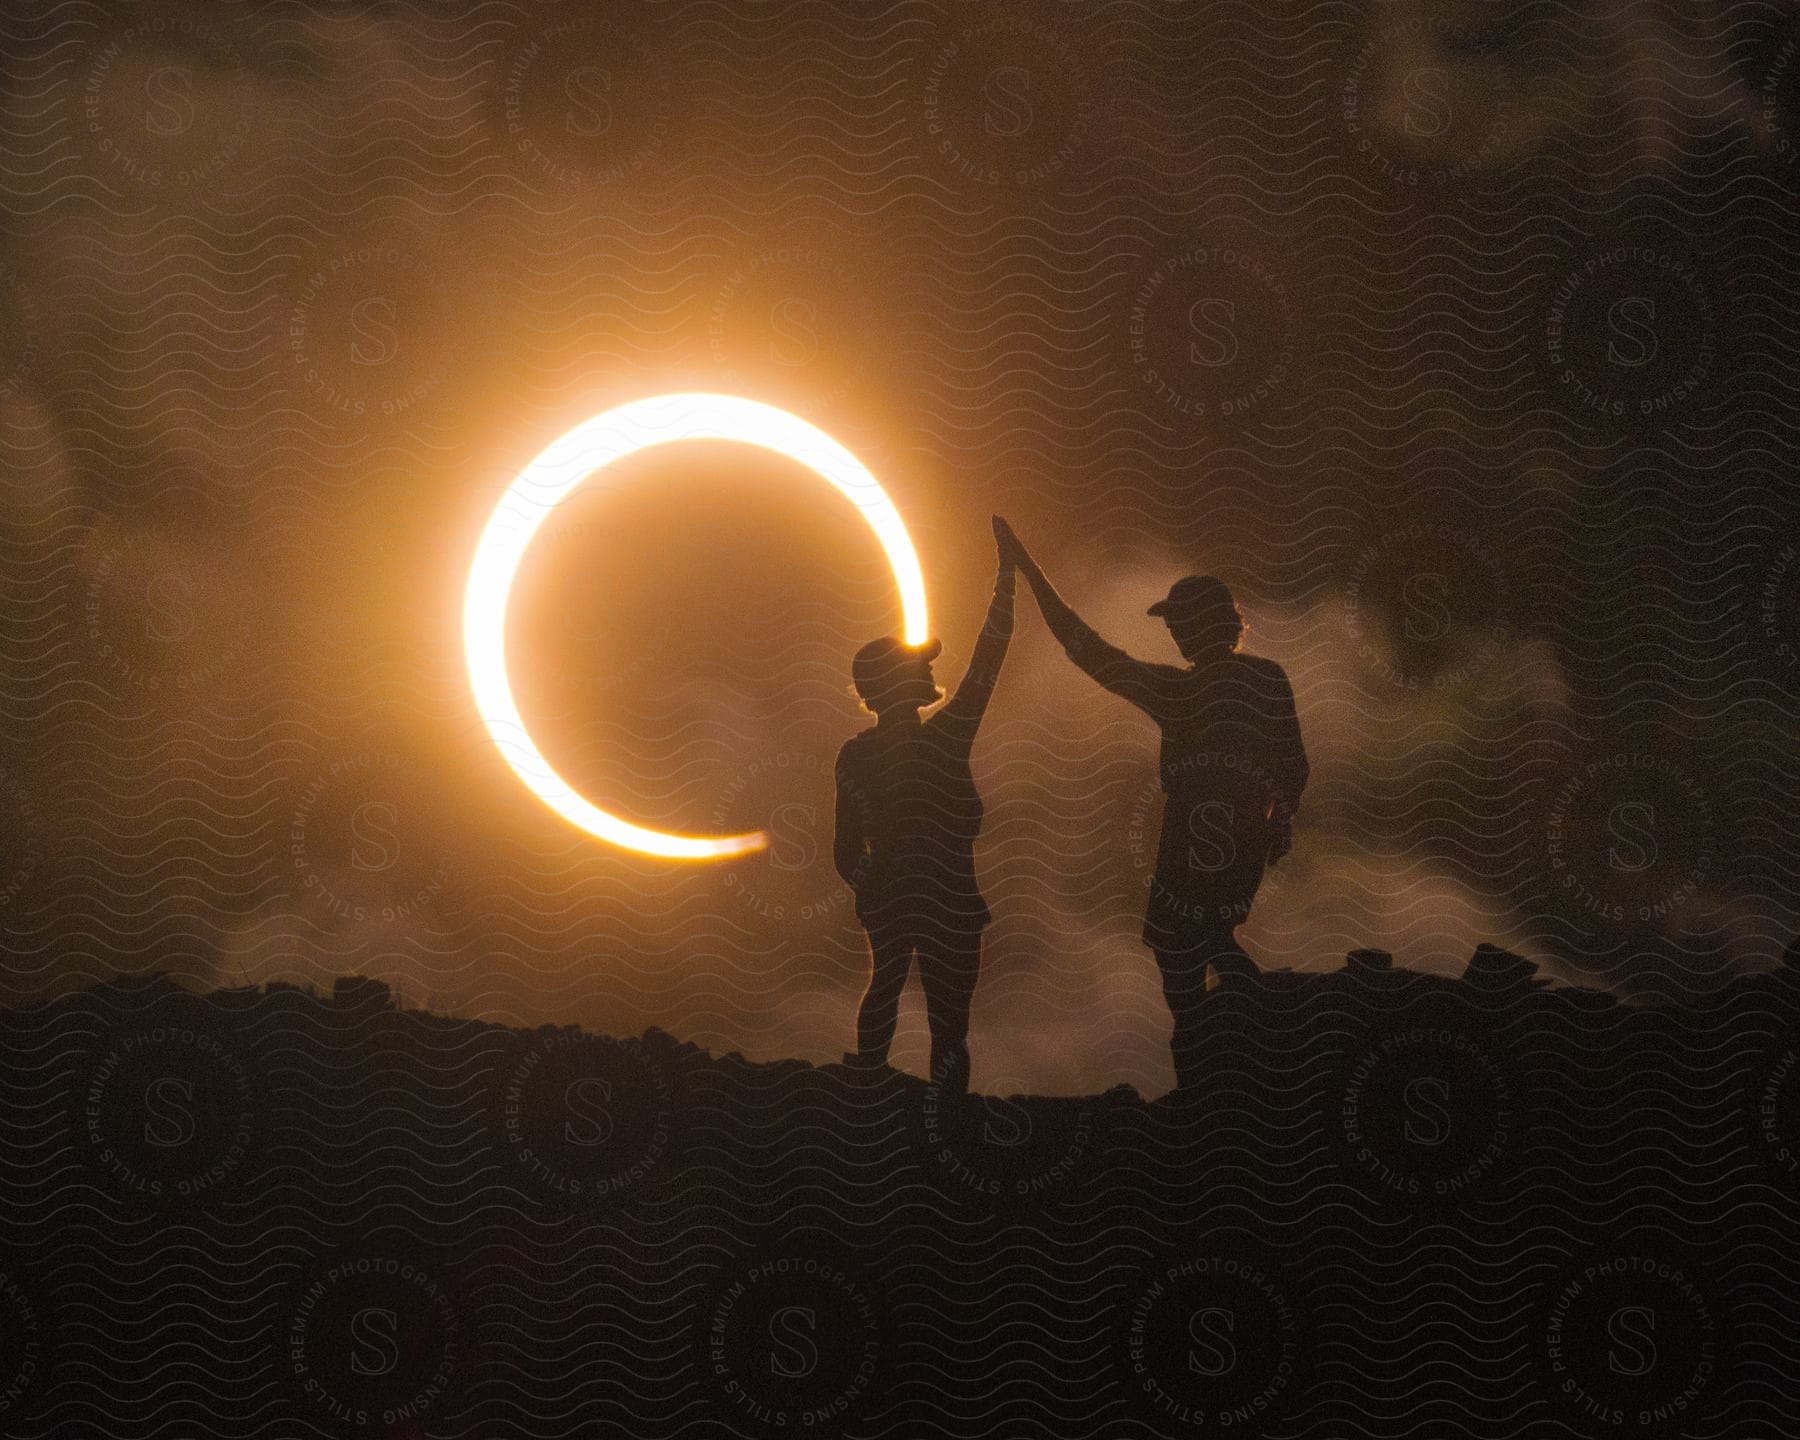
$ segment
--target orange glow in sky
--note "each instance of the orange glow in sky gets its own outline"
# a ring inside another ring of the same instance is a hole
[[[674,860],[718,860],[760,851],[767,842],[763,832],[716,836],[682,835],[639,826],[598,807],[573,789],[542,755],[520,715],[508,676],[505,648],[506,619],[513,581],[532,538],[558,504],[598,471],[644,449],[684,441],[731,441],[763,447],[810,468],[859,509],[882,546],[900,593],[905,643],[917,646],[930,637],[926,599],[919,561],[900,514],[872,474],[851,452],[817,427],[779,408],[744,398],[710,393],[680,393],[647,398],[605,411],[564,434],[533,459],[507,488],[477,545],[466,589],[464,623],[465,659],[478,712],[505,761],[535,795],[562,817],[608,844]]]

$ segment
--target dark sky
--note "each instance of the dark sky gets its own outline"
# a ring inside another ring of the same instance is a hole
[[[97,6],[63,2],[7,10],[0,414],[5,447],[0,884],[10,1000],[159,966],[204,984],[370,972],[464,1015],[670,1031],[722,1051],[831,1058],[846,1045],[866,960],[829,860],[830,758],[861,721],[846,688],[849,653],[898,621],[891,585],[857,515],[804,472],[727,449],[665,452],[584,489],[533,547],[512,631],[518,689],[548,754],[601,803],[672,828],[773,828],[772,853],[731,867],[680,867],[611,853],[544,811],[500,766],[469,704],[459,653],[461,587],[477,532],[508,478],[550,438],[611,403],[672,389],[725,389],[786,405],[840,437],[882,477],[918,541],[952,682],[966,659],[991,577],[990,512],[1007,513],[1084,616],[1138,653],[1174,658],[1146,605],[1180,573],[1215,571],[1236,588],[1257,650],[1289,667],[1315,767],[1292,858],[1269,880],[1244,939],[1265,965],[1320,969],[1371,943],[1413,967],[1457,973],[1479,939],[1520,947],[1557,977],[1671,1002],[1771,960],[1795,926],[1800,296],[1800,6],[1773,3],[984,5],[611,4]],[[1167,1014],[1137,932],[1158,810],[1149,724],[1072,672],[1029,605],[976,760],[990,815],[979,859],[995,917],[973,1023],[978,1089],[1166,1085]],[[922,1016],[909,989],[897,1059],[923,1061]]]

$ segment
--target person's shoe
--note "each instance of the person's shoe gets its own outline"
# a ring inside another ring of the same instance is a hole
[[[1201,1078],[1195,1073],[1184,1076],[1178,1076],[1174,1088],[1167,1092],[1163,1098],[1178,1105],[1186,1106],[1196,1104],[1202,1101],[1203,1093]]]
[[[936,1093],[941,1103],[954,1104],[966,1099],[969,1090],[970,1070],[966,1050],[962,1050],[950,1059],[934,1058],[927,1086]]]
[[[854,1080],[863,1081],[877,1080],[889,1072],[891,1068],[885,1056],[870,1056],[858,1051],[849,1051],[844,1053],[842,1064],[848,1075]]]
[[[1220,953],[1212,958],[1207,988],[1215,989],[1221,986],[1239,987],[1259,977],[1263,971],[1242,949]]]
[[[971,1102],[966,1082],[962,1087],[934,1085],[927,1092],[934,1095],[938,1105],[945,1109],[953,1109],[966,1106]]]

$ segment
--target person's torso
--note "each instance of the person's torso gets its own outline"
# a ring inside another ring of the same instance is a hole
[[[928,720],[918,725],[874,727],[856,740],[842,783],[852,787],[847,801],[857,809],[870,854],[872,878],[887,886],[912,880],[927,882],[935,875],[972,873],[973,846],[982,825],[983,805],[975,785],[967,749]]]
[[[1280,796],[1276,778],[1282,742],[1279,693],[1267,666],[1249,657],[1234,654],[1222,662],[1185,672],[1171,681],[1171,702],[1160,719],[1159,775],[1166,798],[1166,821],[1187,826],[1189,816],[1201,807],[1216,820],[1221,816],[1236,829],[1251,830],[1262,824]]]

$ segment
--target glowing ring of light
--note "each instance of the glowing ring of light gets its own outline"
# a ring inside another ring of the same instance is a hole
[[[636,825],[597,807],[575,791],[549,764],[527,732],[510,686],[505,655],[506,617],[514,578],[531,539],[557,505],[593,473],[644,449],[684,441],[733,441],[772,450],[812,469],[858,508],[882,545],[900,593],[905,643],[922,644],[929,634],[924,584],[916,552],[899,514],[870,471],[845,447],[810,423],[772,406],[740,397],[683,392],[631,402],[595,416],[557,439],[522,470],[501,498],[477,545],[465,593],[464,638],[466,663],[478,713],[507,764],[544,804],[584,831],[617,846],[671,859],[710,860],[743,855],[763,849],[767,838],[760,832],[710,837],[673,834]]]

